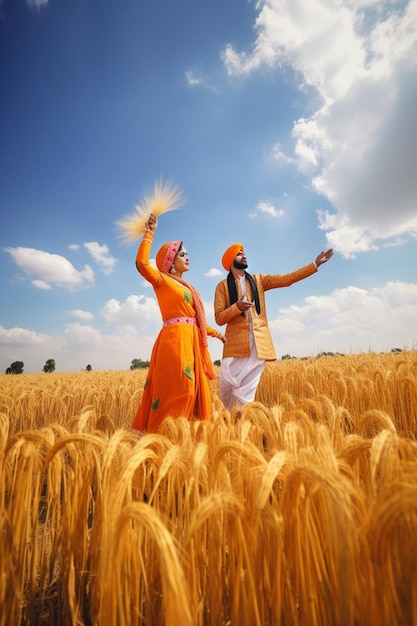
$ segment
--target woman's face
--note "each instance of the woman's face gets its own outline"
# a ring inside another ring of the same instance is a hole
[[[173,265],[176,271],[176,273],[181,274],[189,270],[189,258],[185,246],[181,245],[174,259]]]

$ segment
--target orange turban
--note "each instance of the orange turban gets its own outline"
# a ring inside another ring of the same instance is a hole
[[[222,265],[226,271],[230,271],[231,266],[236,256],[240,250],[244,251],[244,247],[242,243],[235,243],[230,246],[224,253],[222,259]]]
[[[161,247],[157,253],[156,258],[156,263],[157,267],[160,271],[164,273],[168,273],[171,268],[176,255],[182,243],[181,241],[175,241],[166,243]]]

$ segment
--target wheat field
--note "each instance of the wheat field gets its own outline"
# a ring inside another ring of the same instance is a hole
[[[350,355],[286,361],[267,365],[254,402],[245,406],[240,415],[225,410],[218,396],[218,381],[211,382],[213,409],[211,422],[190,424],[184,420],[165,420],[160,434],[140,436],[129,428],[141,397],[146,370],[8,375],[0,375],[0,626],[340,626],[409,626],[417,624],[417,350],[398,353]]]

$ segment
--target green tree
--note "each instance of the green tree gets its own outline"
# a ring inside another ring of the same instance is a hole
[[[140,359],[135,358],[131,360],[130,370],[141,369],[145,369],[149,367],[150,363],[149,361],[143,361]]]
[[[8,374],[19,374],[23,373],[24,363],[20,361],[15,361],[7,368],[5,373]]]
[[[88,372],[92,371],[92,367],[89,363],[86,367],[86,371],[88,371]]]
[[[48,359],[45,364],[43,368],[43,372],[47,373],[51,373],[55,371],[55,360],[53,359]]]
[[[217,360],[215,360],[213,364],[215,366],[221,366],[221,360],[219,359]]]

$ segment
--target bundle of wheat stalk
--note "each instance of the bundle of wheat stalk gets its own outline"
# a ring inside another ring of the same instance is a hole
[[[154,184],[153,190],[145,189],[140,203],[136,205],[133,211],[116,222],[122,242],[128,245],[133,243],[137,239],[142,236],[146,229],[146,225],[150,215],[159,216],[169,211],[175,210],[185,205],[185,202],[180,187],[169,179],[165,181],[159,178]]]

